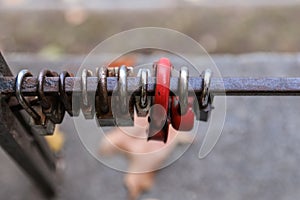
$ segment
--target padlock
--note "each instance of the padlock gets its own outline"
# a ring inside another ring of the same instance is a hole
[[[68,71],[64,71],[59,74],[60,79],[59,90],[60,98],[66,110],[70,116],[78,116],[80,112],[80,96],[76,96],[75,94],[71,95],[66,93],[65,88],[65,81],[67,77],[73,77],[73,75],[72,74],[67,72]]]
[[[107,87],[107,83],[108,69],[105,67],[99,67],[101,68],[97,68],[96,73],[97,73],[98,81],[97,90],[95,98],[95,106],[97,121],[99,126],[111,126],[115,125],[115,120],[113,117],[111,107],[111,96],[108,95]]]
[[[194,123],[194,111],[193,113],[194,98],[192,97],[188,97],[188,105],[187,110],[185,114],[181,115],[179,109],[180,111],[180,104],[179,97],[174,96],[172,97],[171,108],[171,122],[172,126],[175,130],[182,131],[189,131],[193,129]]]
[[[50,96],[46,96],[44,93],[44,89],[45,79],[47,76],[50,77],[58,77],[58,74],[55,72],[50,71],[50,70],[45,69],[40,71],[38,78],[38,95],[42,109],[42,111],[45,115],[47,119],[48,118],[55,124],[60,124],[63,120],[65,112],[65,108],[59,97],[60,96],[53,96],[55,95]]]
[[[81,77],[82,85],[81,83],[82,89],[82,100],[81,109],[85,119],[94,119],[95,109],[94,103],[95,105],[95,99],[91,93],[88,93],[87,88],[87,78],[93,76],[93,75],[92,71],[85,69],[83,69]]]
[[[151,103],[151,97],[147,95],[148,81],[149,76],[151,75],[151,71],[148,69],[140,69],[137,76],[140,77],[140,82],[139,95],[136,95],[135,98],[135,107],[137,112],[137,116],[141,117],[145,117],[147,116],[150,109]]]
[[[128,67],[123,65],[119,68],[108,68],[102,67],[97,69],[98,82],[96,96],[95,95],[97,121],[99,126],[134,126],[134,99],[133,95],[128,95],[127,83],[127,79],[128,75],[130,75],[132,71],[132,67]],[[112,76],[118,78],[118,84],[115,92],[113,92],[111,96],[108,95],[107,88],[107,79]]]
[[[170,86],[170,82],[171,70],[172,66],[170,61],[166,58],[162,58],[155,64],[156,70],[156,82],[155,91],[154,104],[150,111],[150,115],[148,119],[149,125],[148,136],[148,140],[157,140],[165,142],[167,141],[170,121],[168,115],[169,106]]]
[[[133,96],[128,94],[128,87],[127,78],[129,74],[130,76],[130,71],[127,66],[123,65],[118,70],[118,85],[117,92],[113,95],[112,100],[113,109],[112,107],[112,113],[115,119],[115,125],[120,126],[133,126],[134,124],[134,98]],[[131,68],[133,67],[128,67]]]
[[[29,105],[25,98],[22,94],[22,86],[23,80],[25,77],[29,77],[33,75],[26,69],[25,70],[21,70],[18,74],[16,78],[16,84],[15,82],[16,90],[16,97],[19,102],[19,103],[30,116],[29,121],[28,123],[34,132],[41,135],[52,135],[54,131],[55,127],[55,124],[45,116],[42,112],[41,108],[39,106],[36,111],[34,108]]]
[[[210,92],[209,88],[210,88],[211,79],[212,75],[212,71],[210,69],[206,69],[202,74],[201,76],[203,80],[202,85],[202,92],[200,97],[198,101],[198,105],[194,104],[194,108],[196,115],[197,120],[207,122],[210,116],[211,112],[214,108],[212,104],[213,102],[213,96]],[[196,100],[195,103],[197,102]]]

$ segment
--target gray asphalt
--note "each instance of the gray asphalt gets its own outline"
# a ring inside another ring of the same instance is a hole
[[[170,166],[157,173],[156,184],[149,193],[143,195],[141,199],[154,198],[166,200],[177,199],[181,200],[186,199],[217,199],[230,200],[275,199],[294,200],[300,198],[300,173],[299,169],[300,159],[300,136],[299,132],[300,110],[300,97],[227,97],[227,115],[222,135],[218,143],[209,156],[201,160],[197,159],[201,142],[204,136],[201,132],[197,135],[196,141],[183,156]],[[123,173],[110,169],[96,161],[83,147],[76,132],[71,118],[66,117],[61,129],[66,133],[66,142],[64,150],[66,169],[61,177],[63,181],[59,189],[57,200],[68,199],[76,200],[83,199],[126,199],[126,191],[122,185]],[[224,76],[300,76],[300,54],[268,54],[259,53],[235,56],[231,55],[214,55],[214,60]],[[43,199],[35,187],[1,149],[0,152],[0,199]],[[36,70],[42,67],[62,66],[66,68],[74,63],[78,66],[81,59],[64,59],[53,61],[40,59],[36,62],[32,62],[32,56],[7,55],[7,59],[15,72],[22,66],[30,66],[30,69]],[[59,65],[66,61],[63,65]]]

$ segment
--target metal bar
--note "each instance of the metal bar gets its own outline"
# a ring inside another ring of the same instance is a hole
[[[0,71],[2,76],[12,76],[12,74],[3,56],[1,52],[0,53]]]
[[[0,91],[0,145],[12,158],[30,177],[41,190],[48,196],[53,196],[55,193],[55,160],[43,137],[40,136],[33,132],[26,121],[25,117],[20,112],[18,109],[13,109],[9,106],[8,101],[7,96],[3,94],[3,91]],[[3,76],[12,76],[12,74],[0,51],[0,74]]]
[[[214,95],[242,96],[240,95],[253,96],[259,95],[266,96],[300,96],[300,77],[293,78],[267,77],[258,78],[236,77],[227,77],[223,78],[212,78],[210,90]],[[10,95],[14,94],[15,77],[0,77],[0,91],[3,94]],[[27,77],[24,81],[22,92],[26,95],[36,95],[37,89],[37,78],[33,77]],[[81,79],[78,77],[66,77],[66,92],[81,92]],[[56,77],[47,77],[45,82],[44,89],[44,93],[58,93],[59,79]],[[189,77],[189,91],[198,94],[202,91],[202,77]],[[128,77],[128,92],[130,93],[138,91],[138,89],[140,78],[136,77]],[[107,77],[107,88],[110,95],[117,88],[118,82],[118,77]],[[87,85],[88,92],[95,92],[97,88],[97,77],[89,77]],[[154,93],[156,79],[153,77],[148,78],[148,86],[147,91],[150,95]],[[178,85],[178,77],[172,77],[170,84],[170,90],[177,93]]]
[[[1,103],[0,120],[0,144],[2,147],[14,160],[31,178],[38,187],[48,196],[53,196],[55,193],[55,188],[54,171],[45,161],[39,150],[37,148],[37,141],[36,141],[26,133],[27,131],[20,123],[18,119],[14,115],[11,111],[7,103],[2,99]]]
[[[213,79],[212,80],[210,89],[213,94],[218,95],[224,95],[224,88],[226,95],[231,96],[290,96],[300,96],[300,77],[293,78],[271,77],[258,78],[238,77],[233,78]]]

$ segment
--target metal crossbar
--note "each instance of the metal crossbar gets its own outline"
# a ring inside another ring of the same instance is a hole
[[[300,96],[300,77],[287,77],[289,78],[271,77],[252,78],[244,77],[225,77],[223,78],[212,78],[210,89],[211,93],[217,96],[227,95],[232,96],[255,96],[259,95],[266,96]],[[0,77],[0,92],[4,95],[13,95],[15,92],[15,77]],[[22,87],[22,94],[32,96],[37,94],[38,81],[36,77],[28,77],[24,79]],[[67,77],[65,84],[65,91],[69,93],[74,92],[81,92],[81,77]],[[59,93],[59,77],[46,77],[45,81],[44,90],[45,93]],[[197,94],[201,92],[203,79],[200,77],[189,77],[189,92],[194,92]],[[128,77],[127,80],[128,84],[127,85],[129,93],[138,92],[138,86],[141,79],[137,77]],[[118,85],[118,77],[107,77],[107,89],[110,95],[117,87]],[[97,89],[98,81],[97,77],[88,77],[87,84],[87,92],[95,92]],[[154,94],[156,78],[151,76],[148,80],[148,85],[147,92],[150,94]],[[178,87],[178,77],[172,77],[170,84],[170,90],[177,93]]]

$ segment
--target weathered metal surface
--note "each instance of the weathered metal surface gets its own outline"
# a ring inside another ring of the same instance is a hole
[[[265,96],[280,96],[284,95],[289,96],[300,96],[300,77],[291,78],[269,77],[256,78],[238,77],[226,77],[224,78],[212,78],[210,89],[210,92],[217,96],[220,95],[239,96],[243,95],[252,96],[260,95]],[[0,77],[0,93],[9,95],[14,94],[15,81],[15,77]],[[22,93],[25,95],[36,95],[37,91],[37,86],[38,82],[36,77],[28,77],[24,79]],[[81,92],[81,77],[66,77],[65,88],[66,92]],[[59,77],[48,77],[45,79],[44,92],[47,93],[57,93],[59,90]],[[202,78],[198,77],[189,77],[189,91],[198,94],[202,91]],[[128,92],[138,91],[140,81],[140,77],[128,77]],[[107,89],[110,96],[114,92],[118,85],[118,77],[107,77]],[[97,77],[89,77],[87,83],[87,88],[88,92],[96,92],[98,82]],[[148,94],[153,95],[155,86],[156,78],[154,77],[149,77],[147,90]],[[178,77],[172,77],[170,81],[170,90],[177,93],[178,87]]]

